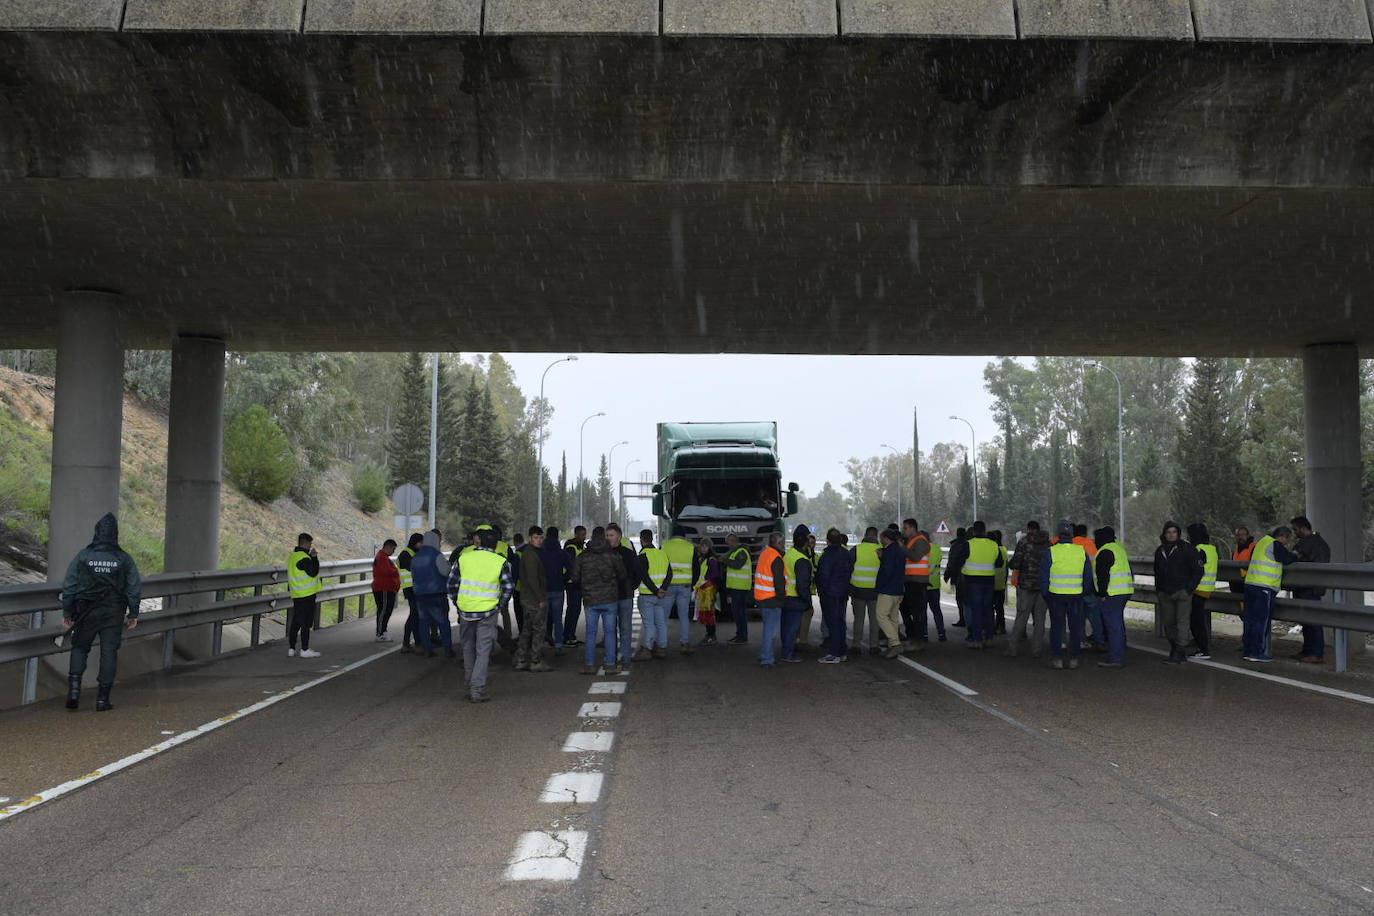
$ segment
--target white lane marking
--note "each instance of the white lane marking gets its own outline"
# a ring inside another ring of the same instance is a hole
[[[15,816],[68,793],[224,726],[377,660],[399,650],[396,646],[342,667],[335,671],[272,696],[125,757],[82,776],[46,790],[0,810],[0,821]]]
[[[577,715],[581,718],[614,718],[620,715],[622,704],[618,702],[589,702],[582,704]]]
[[[0,804],[2,804],[11,801],[10,797],[6,796],[0,796]]]
[[[904,656],[899,656],[898,661],[936,681],[951,691],[966,697],[978,696],[976,691],[929,668],[919,664]]]
[[[538,800],[543,803],[561,803],[588,804],[596,802],[600,796],[604,778],[602,773],[591,773],[571,772],[552,775],[548,780]]]
[[[613,748],[615,733],[608,731],[587,731],[585,732],[574,732],[569,735],[561,749],[565,752],[608,752]]]
[[[588,694],[624,694],[628,686],[624,682],[595,682],[590,686]]]
[[[1189,659],[1184,665],[1199,665],[1218,669],[1280,684],[1369,705],[1374,705],[1374,696],[1355,693],[1308,682],[1214,661],[1198,660]],[[1168,653],[1155,647],[1131,644],[1129,648],[1167,658]]]
[[[505,873],[506,880],[519,881],[531,880],[574,881],[579,875],[589,836],[586,831],[532,831],[522,835]]]

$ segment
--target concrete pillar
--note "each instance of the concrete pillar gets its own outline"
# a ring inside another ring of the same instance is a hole
[[[1360,371],[1358,346],[1347,342],[1306,346],[1303,353],[1305,438],[1306,514],[1330,545],[1333,563],[1361,563],[1363,547],[1361,470]],[[1356,634],[1351,647],[1361,646],[1364,640]],[[1358,600],[1357,596],[1347,596],[1347,600]]]
[[[180,336],[173,344],[172,360],[164,550],[164,567],[167,572],[218,569],[223,439],[223,421],[226,347],[222,339]],[[185,657],[202,658],[212,655],[213,627],[207,626],[178,632],[175,637],[176,650]],[[179,607],[194,607],[214,596],[183,596]]]
[[[111,292],[82,290],[65,292],[59,303],[59,323],[52,456],[48,559],[48,581],[61,581],[73,556],[91,540],[95,523],[104,513],[118,511],[122,428],[124,348],[124,324],[121,295]]]

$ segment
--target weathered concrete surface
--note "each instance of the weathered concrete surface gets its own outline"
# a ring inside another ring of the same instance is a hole
[[[482,0],[388,0],[384,4],[373,0],[310,0],[306,7],[305,32],[314,32],[420,34],[437,33],[466,35],[479,33],[481,27]]]
[[[1022,37],[1047,37],[1070,38],[1093,37],[1149,38],[1183,40],[1194,38],[1189,0],[1043,0],[1017,0]]]
[[[841,0],[841,32],[850,36],[930,36],[1017,38],[1016,19],[1012,0]]]
[[[718,0],[663,0],[663,32],[672,35],[721,36],[833,36],[837,34],[836,8],[833,0],[733,0],[729,3]]]
[[[1192,0],[1198,38],[1205,40],[1267,40],[1367,42],[1371,40],[1370,19],[1365,0],[1229,0]]]
[[[298,32],[301,28],[304,0],[128,0],[124,22],[125,31],[205,31],[209,30]]]
[[[659,0],[485,0],[485,34],[633,34],[656,35],[659,30]]]
[[[0,0],[0,29],[117,30],[119,26],[125,0]]]

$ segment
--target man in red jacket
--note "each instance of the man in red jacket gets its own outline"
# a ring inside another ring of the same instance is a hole
[[[373,596],[376,607],[376,642],[391,642],[387,634],[389,620],[395,608],[400,587],[400,574],[392,557],[398,545],[394,539],[387,539],[375,557],[372,574]]]

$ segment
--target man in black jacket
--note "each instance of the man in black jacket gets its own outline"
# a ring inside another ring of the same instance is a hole
[[[108,513],[96,523],[93,541],[71,560],[62,587],[64,626],[74,630],[69,665],[69,690],[66,708],[78,709],[82,678],[87,666],[88,655],[96,636],[100,638],[101,650],[96,711],[111,710],[110,695],[116,672],[118,648],[125,628],[132,630],[137,626],[141,595],[141,578],[135,562],[118,544],[118,528],[115,516]]]
[[[1311,521],[1304,515],[1291,518],[1290,523],[1297,538],[1292,552],[1297,556],[1299,563],[1331,563],[1330,547],[1321,535],[1313,529]],[[1299,661],[1311,664],[1324,664],[1325,636],[1322,626],[1302,625],[1303,649],[1294,657]],[[1292,588],[1292,596],[1297,599],[1320,600],[1324,597],[1325,588]]]
[[[608,544],[621,560],[627,575],[618,591],[617,608],[618,619],[617,636],[621,674],[628,674],[634,652],[632,629],[633,625],[634,597],[638,588],[644,582],[644,570],[639,557],[626,541],[619,525],[612,521],[606,526],[605,533]]]
[[[1180,526],[1172,521],[1166,521],[1160,537],[1160,545],[1154,554],[1154,574],[1157,597],[1157,615],[1171,644],[1170,663],[1181,663],[1187,661],[1188,649],[1192,642],[1191,629],[1192,595],[1201,580],[1203,572],[1203,558],[1195,548],[1182,539]]]

